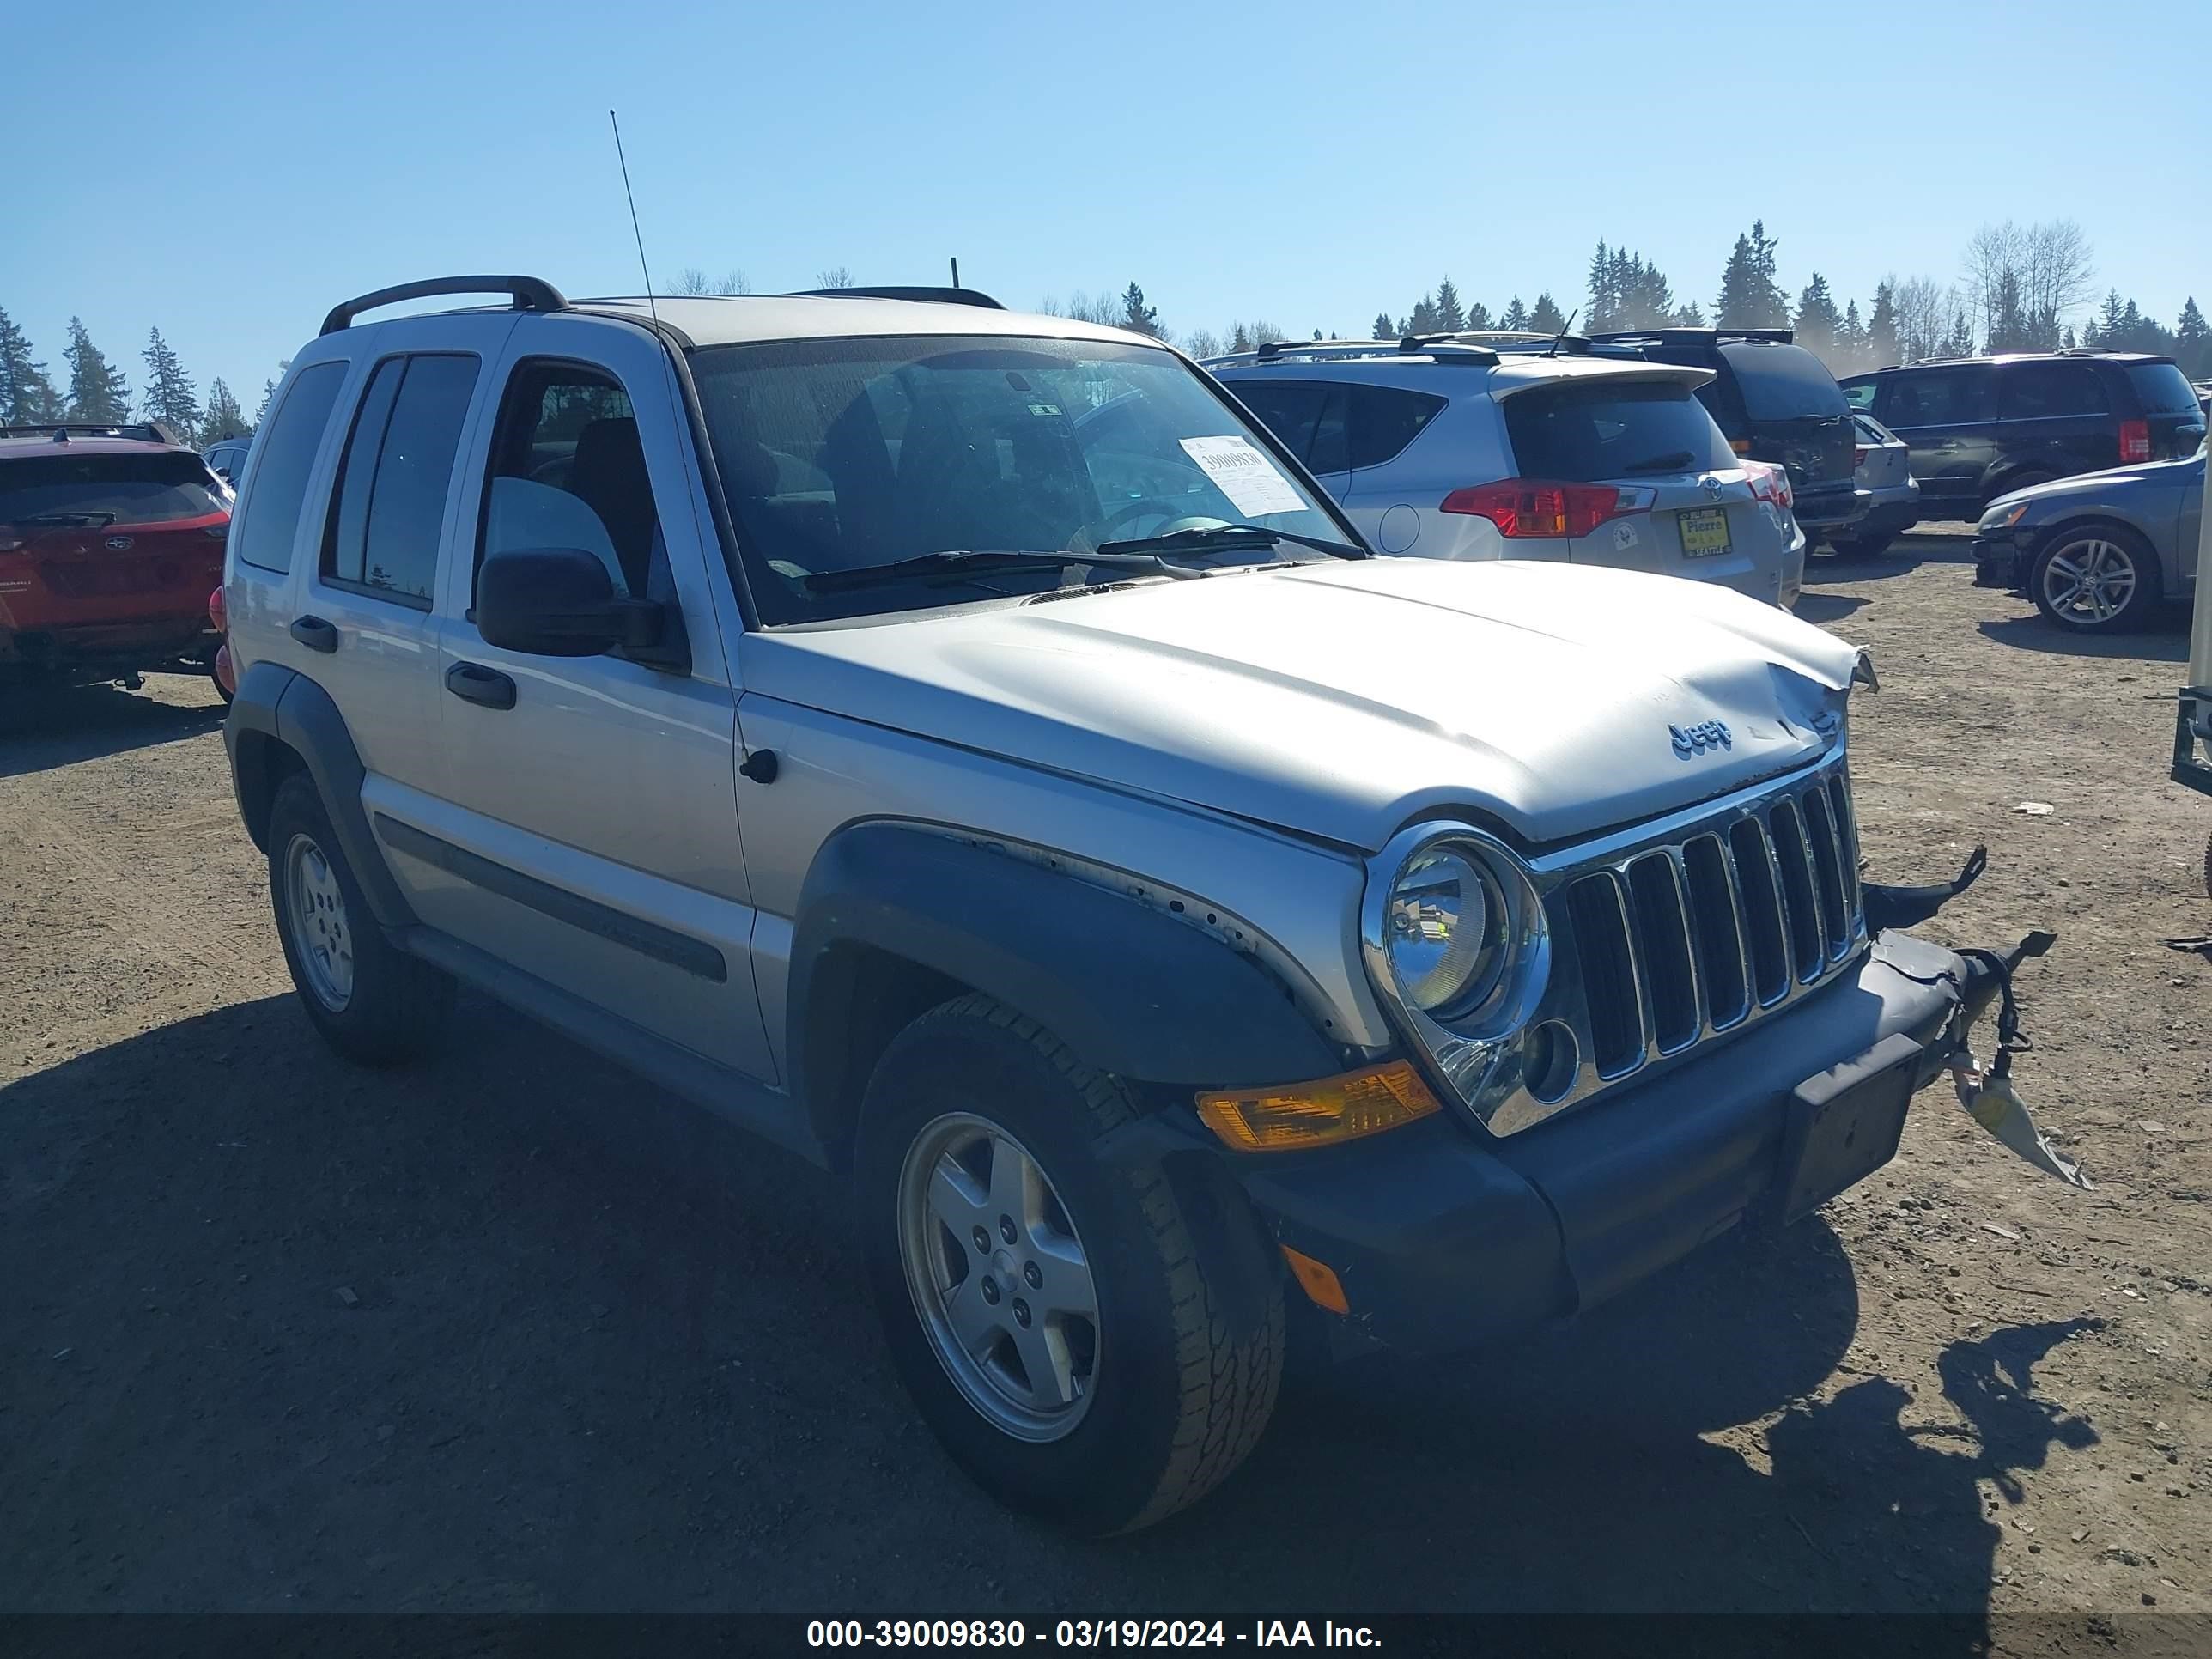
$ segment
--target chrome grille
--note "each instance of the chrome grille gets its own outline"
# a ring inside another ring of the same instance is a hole
[[[1865,937],[1846,772],[1839,760],[1668,831],[1592,857],[1589,848],[1563,862],[1550,906],[1559,951],[1549,1013],[1564,1018],[1581,1042],[1585,1073],[1569,1101],[1740,1026],[1825,981],[1852,957]]]

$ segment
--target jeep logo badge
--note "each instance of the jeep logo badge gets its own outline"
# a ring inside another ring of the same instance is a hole
[[[1732,747],[1732,735],[1725,723],[1715,720],[1685,727],[1670,724],[1668,728],[1674,753],[1686,760],[1714,749],[1729,749]]]

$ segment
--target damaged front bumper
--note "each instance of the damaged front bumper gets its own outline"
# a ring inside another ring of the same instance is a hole
[[[1517,1135],[1483,1141],[1444,1116],[1322,1153],[1231,1159],[1236,1176],[1282,1243],[1335,1271],[1358,1334],[1401,1350],[1434,1352],[1466,1348],[1571,1315],[1630,1288],[1741,1221],[1795,1219],[1871,1173],[1894,1156],[1910,1097],[1960,1066],[1968,1026],[1999,994],[2025,945],[2009,955],[1954,952],[1901,932],[1880,934],[1857,966],[1778,1018],[1668,1073]],[[2005,1102],[1978,1097],[1969,1109],[2009,1145],[2014,1139],[1985,1118]]]

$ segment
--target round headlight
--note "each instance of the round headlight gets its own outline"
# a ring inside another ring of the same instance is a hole
[[[1395,881],[1385,911],[1385,945],[1390,969],[1407,1002],[1425,1013],[1479,1001],[1493,986],[1504,964],[1509,917],[1504,899],[1495,881],[1473,854],[1447,842],[1427,848],[1407,860]]]

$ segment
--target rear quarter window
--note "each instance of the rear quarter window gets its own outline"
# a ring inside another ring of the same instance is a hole
[[[2126,371],[2129,381],[2147,414],[2198,414],[2201,407],[2193,388],[2177,366],[2170,362],[2129,364]]]
[[[1719,349],[1732,373],[1749,420],[1755,422],[1838,417],[1848,412],[1844,395],[1828,369],[1809,351],[1795,344],[1726,343]]]
[[[250,492],[232,531],[231,545],[240,562],[276,574],[288,571],[311,471],[349,366],[345,362],[329,362],[309,366],[298,373],[258,442],[262,450]]]
[[[1442,397],[1403,389],[1355,384],[1350,390],[1349,422],[1346,434],[1349,467],[1355,469],[1381,465],[1400,454],[1449,402]]]
[[[1570,383],[1520,392],[1500,400],[1519,477],[1583,483],[1731,467],[1739,464],[1713,418],[1688,387],[1678,383]]]

